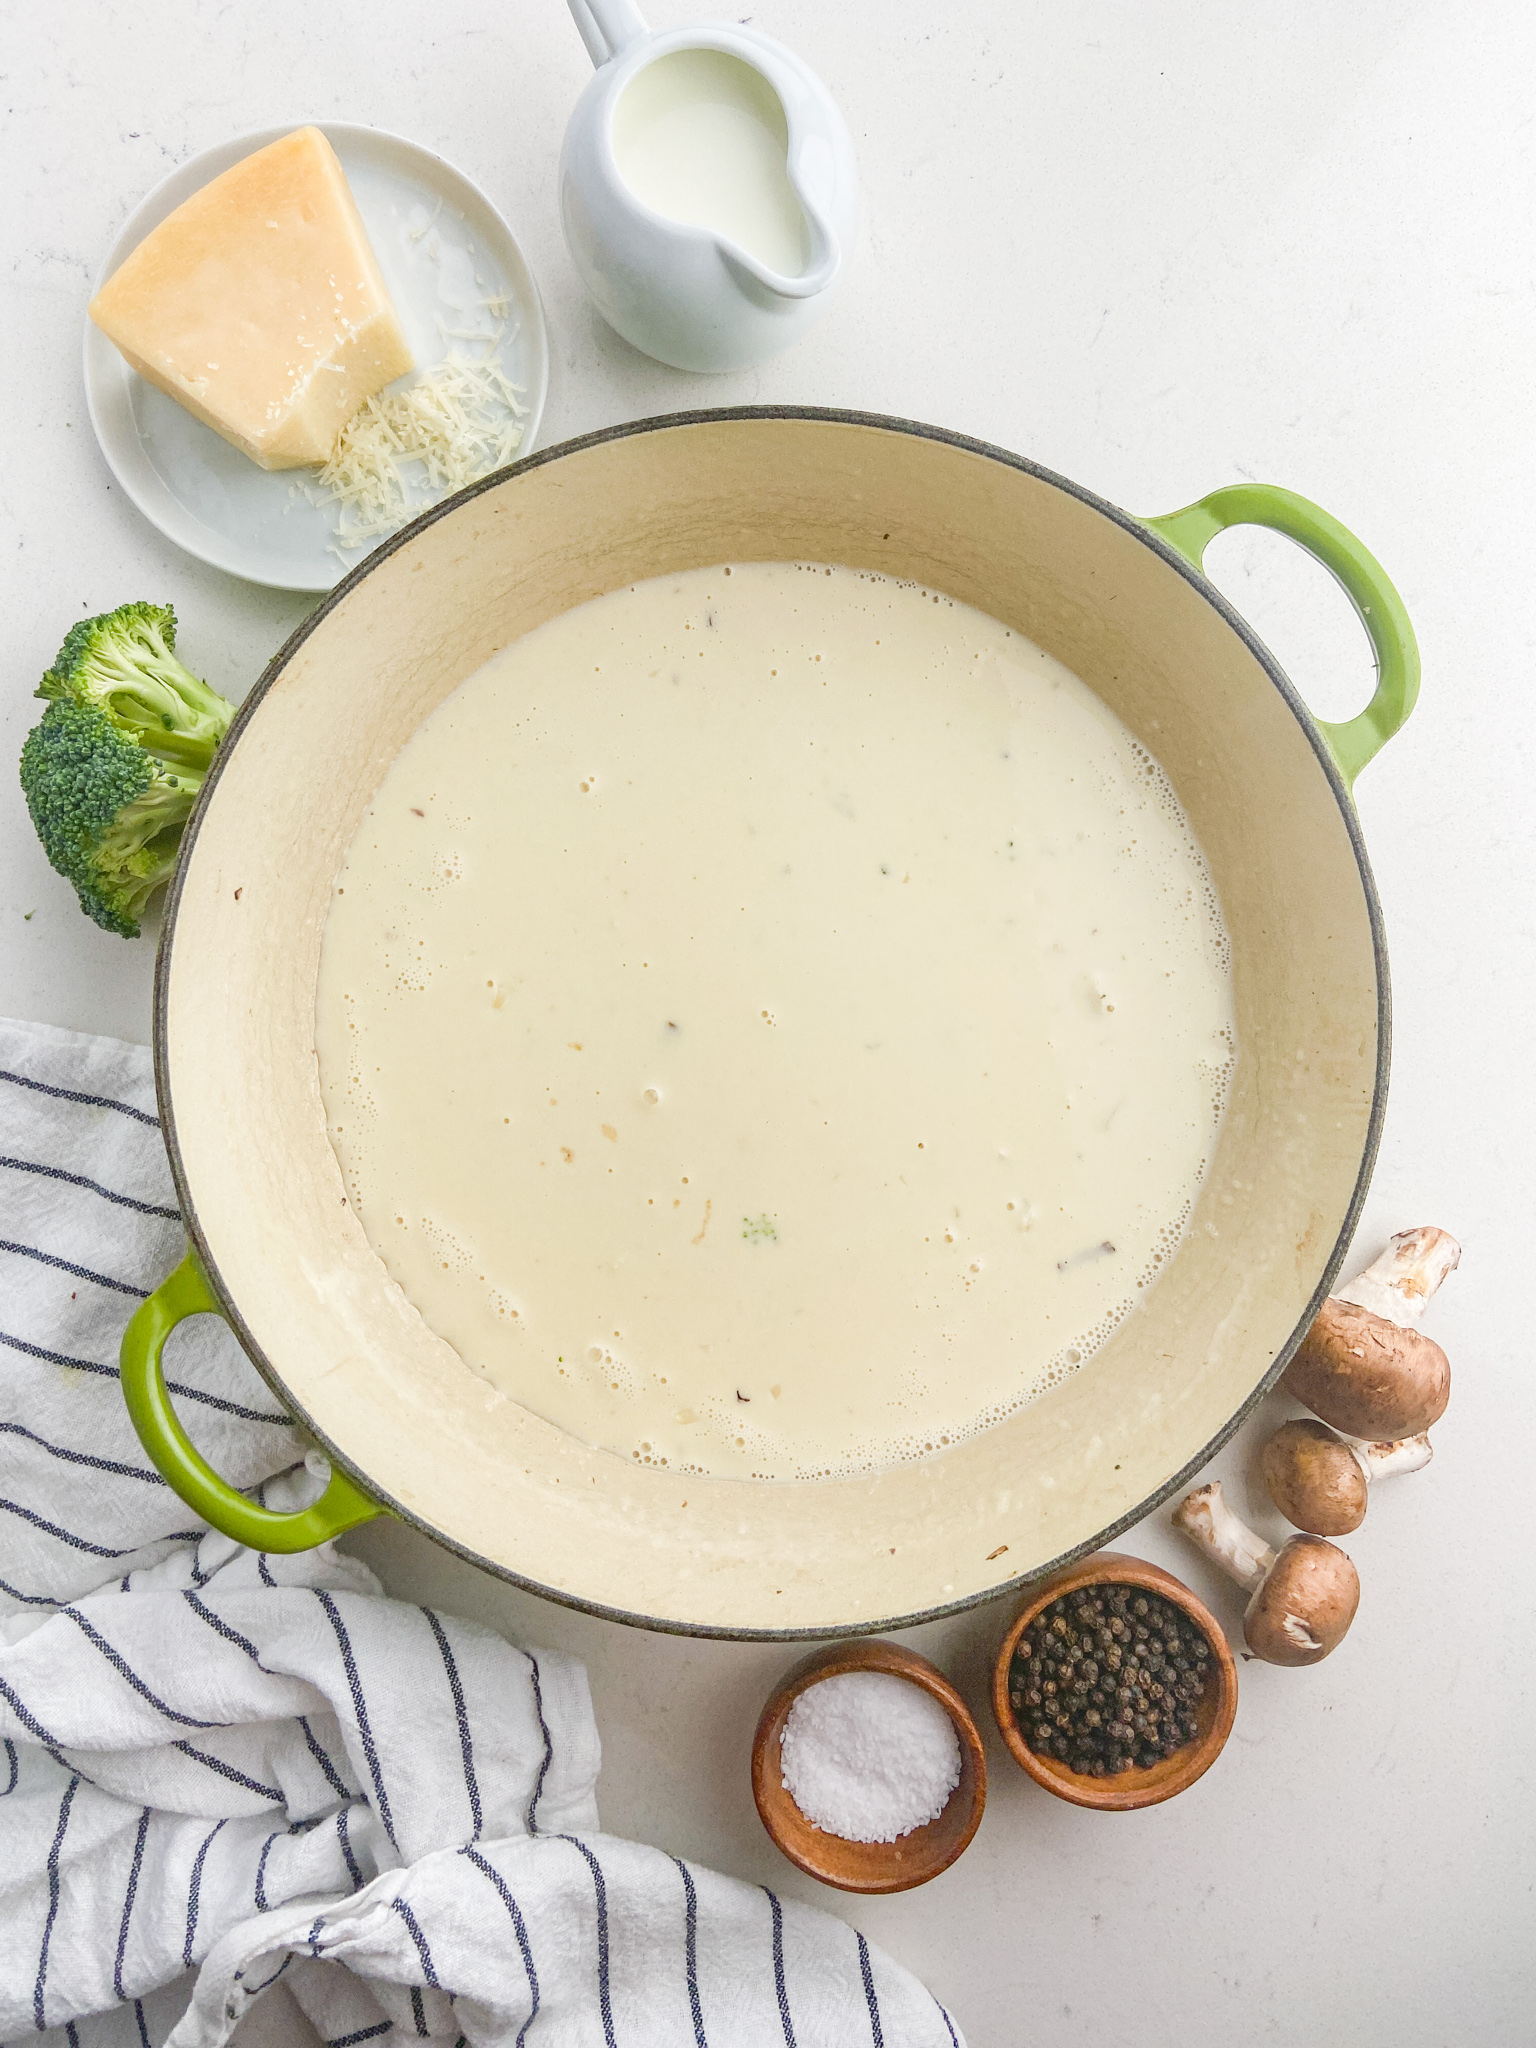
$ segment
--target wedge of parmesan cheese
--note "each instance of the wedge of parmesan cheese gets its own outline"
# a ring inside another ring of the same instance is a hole
[[[172,212],[125,260],[90,304],[90,316],[136,370],[266,470],[326,463],[342,426],[373,395],[412,367],[412,358],[343,170],[324,134],[309,126],[276,141],[231,167]]]

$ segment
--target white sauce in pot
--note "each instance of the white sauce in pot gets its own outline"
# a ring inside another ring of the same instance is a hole
[[[840,567],[751,563],[687,573],[611,593],[542,626],[462,683],[401,750],[363,819],[339,878],[323,946],[316,1010],[321,1092],[351,1201],[386,1267],[432,1328],[507,1394],[566,1430],[642,1463],[758,1479],[867,1471],[939,1450],[1007,1415],[1082,1362],[1134,1308],[1178,1243],[1209,1156],[1235,1049],[1229,951],[1208,869],[1165,776],[1108,708],[1061,665],[996,621],[940,595]]]

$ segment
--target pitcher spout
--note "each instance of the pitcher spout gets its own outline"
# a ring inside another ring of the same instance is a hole
[[[811,298],[828,289],[841,271],[844,251],[836,229],[818,194],[834,189],[835,168],[831,148],[818,134],[805,135],[786,161],[786,178],[803,215],[807,232],[806,260],[802,269],[793,273],[777,272],[749,257],[747,266],[763,285],[780,298],[797,301]]]

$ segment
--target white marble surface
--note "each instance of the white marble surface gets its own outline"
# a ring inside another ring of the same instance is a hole
[[[1356,529],[1398,580],[1424,648],[1420,711],[1362,782],[1359,803],[1386,910],[1398,1018],[1391,1109],[1361,1247],[1420,1220],[1453,1227],[1467,1251],[1431,1320],[1460,1374],[1432,1470],[1382,1494],[1352,1546],[1365,1582],[1360,1620],[1331,1662],[1299,1674],[1246,1663],[1235,1738],[1211,1776],[1174,1804],[1125,1819],[1079,1814],[1034,1789],[994,1745],[992,1801],[966,1859],[926,1891],[868,1904],[823,1892],[782,1863],[755,1822],[745,1765],[759,1700],[792,1653],[633,1634],[514,1594],[395,1528],[355,1539],[392,1586],[586,1656],[604,1736],[606,1822],[839,1911],[924,1975],[981,2047],[1212,2040],[1504,2048],[1533,2038],[1532,1485],[1536,1384],[1527,1306],[1536,1207],[1536,1092],[1530,1080],[1536,815],[1532,706],[1532,67],[1536,19],[1518,0],[1294,0],[1274,8],[1099,0],[1053,9],[992,0],[937,11],[908,0],[762,0],[752,18],[822,70],[851,120],[867,196],[859,247],[842,298],[816,335],[762,371],[709,381],[653,366],[606,332],[583,301],[558,233],[554,154],[587,60],[558,0],[233,8],[212,0],[3,9],[4,225],[0,232],[0,358],[7,373],[0,482],[1,752],[11,760],[37,709],[27,694],[73,618],[139,595],[175,601],[190,661],[239,696],[306,607],[203,569],[160,540],[111,487],[82,407],[78,351],[89,277],[127,211],[169,165],[239,129],[332,115],[410,133],[462,164],[510,216],[545,291],[555,369],[545,442],[621,419],[706,403],[802,400],[934,419],[1025,452],[1134,510],[1168,510],[1227,480],[1257,476],[1307,492]],[[40,858],[13,781],[0,781],[0,1008],[86,1029],[147,1036],[152,948],[97,933]],[[1364,640],[1326,578],[1279,542],[1238,534],[1216,544],[1210,565],[1323,714],[1347,713],[1368,691]],[[1002,1606],[915,1633],[980,1705]],[[1238,1614],[1156,1516],[1127,1540]],[[1216,1467],[1258,1516],[1248,1460],[1278,1401]],[[652,0],[658,22],[687,19],[685,0]]]

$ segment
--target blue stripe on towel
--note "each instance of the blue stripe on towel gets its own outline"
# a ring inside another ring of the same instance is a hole
[[[770,1904],[772,1920],[772,1950],[777,2000],[787,2048],[797,2048],[788,2002],[783,1949],[783,1917],[781,1903],[768,1887],[763,1887]]]
[[[34,1739],[51,1753],[57,1755],[58,1749],[57,1741],[26,1707],[20,1698],[4,1679],[0,1677],[0,1694],[23,1727]]]
[[[377,1811],[391,1843],[398,1849],[391,1813],[358,1672],[350,1640],[334,1600],[325,1589],[313,1588],[336,1636],[357,1719],[359,1733],[375,1790]]]
[[[283,1959],[276,1969],[269,1977],[254,1985],[242,1983],[241,1988],[244,1996],[253,1999],[268,1988],[284,1974],[295,1959],[290,1951]]]
[[[325,2048],[356,2048],[356,2044],[375,2038],[393,2030],[393,2022],[386,2019],[370,2026],[331,2040],[325,2044]]]
[[[362,1888],[364,1879],[350,1842],[349,1829],[349,1806],[343,1806],[337,1812],[337,1833],[349,1873],[353,1881],[354,1891]]]
[[[219,1758],[196,1749],[184,1738],[169,1745],[193,1760],[202,1764],[228,1780],[244,1788],[261,1794],[273,1803],[280,1804],[284,1801],[281,1789],[263,1783],[247,1775]]]
[[[0,1793],[0,1797],[6,1796],[14,1791],[19,1778],[19,1755],[15,1743],[8,1737],[3,1739],[3,1746],[8,1759],[9,1771],[7,1784]]]
[[[14,1586],[4,1579],[0,1579],[0,1591],[12,1598],[29,1605],[58,1608],[62,1603],[50,1597],[26,1593]],[[127,1589],[126,1578],[122,1590]]]
[[[186,1926],[183,1951],[183,1968],[191,1968],[196,1929],[199,1912],[201,1879],[206,1856],[214,1839],[227,1823],[227,1819],[220,1819],[199,1846],[190,1877]]]
[[[424,1612],[431,1627],[443,1660],[454,1704],[467,1792],[473,1825],[472,1840],[479,1840],[483,1828],[482,1808],[474,1763],[471,1733],[462,1683],[446,1632],[438,1615],[428,1607]]]
[[[696,2048],[708,2048],[703,2022],[697,1974],[697,1902],[696,1891],[690,1871],[680,1859],[673,1858],[683,1881],[685,1908],[685,1969]]]
[[[263,1914],[270,1909],[265,1891],[265,1871],[270,1850],[274,1842],[286,1830],[277,1830],[267,1836],[260,1853],[255,1878],[253,1897],[256,1911]]]
[[[288,1414],[256,1410],[185,1384],[166,1380],[167,1391],[181,1399],[190,1399],[241,1419],[287,1427],[293,1420]],[[38,1346],[0,1330],[0,1343],[38,1360],[75,1370],[116,1379],[120,1377],[118,1366],[64,1354]]]
[[[419,1925],[405,1900],[397,1896],[389,1902],[391,1906],[403,1920],[416,1948],[426,1982],[431,1988],[440,1989],[427,1941]]]
[[[185,1726],[205,1729],[216,1727],[218,1723],[183,1714],[161,1699],[131,1668],[120,1652],[103,1637],[77,1608],[67,1605],[59,1610],[75,1622],[87,1639],[104,1657],[132,1689],[169,1719]]]
[[[94,1782],[65,1759],[57,1742],[29,1711],[19,1697],[4,1679],[0,1677],[0,1694],[29,1734],[62,1769],[74,1772],[88,1783]]]
[[[465,1845],[458,1851],[493,1884],[510,1916],[528,1980],[530,1996],[530,2011],[518,2033],[514,2048],[523,2048],[524,2039],[539,2011],[540,1997],[537,1975],[523,1917],[512,1893],[495,1867],[473,1847]]]
[[[45,1989],[50,1943],[59,1908],[61,1884],[59,1867],[60,1855],[74,1797],[81,1781],[78,1774],[71,1778],[63,1794],[56,1830],[47,1863],[49,1902],[42,1938],[33,1998],[34,2023],[39,2032],[46,2030],[45,2007]]]
[[[597,1858],[578,1837],[563,1834],[560,1838],[570,1843],[587,1862],[593,1877],[596,1902],[599,1998],[606,2048],[616,2048],[610,1999],[609,1956],[609,1936],[605,1881]]]
[[[868,1945],[863,1935],[855,1930],[862,1980],[870,2017],[874,2048],[884,2048],[879,2008],[874,1985]]]
[[[115,1549],[97,1545],[66,1530],[18,1503],[0,1497],[0,1509],[11,1513],[75,1548],[89,1554],[111,1559],[133,1554],[132,1549]],[[203,1532],[199,1530],[151,1540],[183,1541],[199,1539]]]
[[[543,1754],[526,1817],[526,1824],[530,1834],[537,1834],[536,1812],[544,1787],[546,1776],[551,1764],[553,1751],[552,1738],[544,1715],[539,1667],[535,1656],[530,1652],[525,1651],[529,1661],[536,1714],[544,1745]]]
[[[148,1291],[80,1266],[39,1249],[8,1240],[0,1240],[0,1251],[27,1258],[93,1284],[124,1294],[137,1300],[146,1300]]]
[[[126,1998],[122,1977],[128,1934],[139,1881],[146,1838],[153,1810],[146,1805],[140,1816],[117,1944],[113,1977],[114,1993],[120,2001]]]
[[[58,1459],[115,1475],[130,1477],[148,1483],[162,1485],[167,1483],[158,1472],[150,1468],[107,1459],[67,1447],[53,1444],[25,1426],[12,1421],[0,1421],[0,1432],[18,1435],[36,1445],[50,1455]]]
[[[149,1203],[113,1190],[87,1177],[67,1172],[55,1166],[0,1155],[0,1167],[22,1172],[34,1173],[82,1188],[115,1203],[140,1213],[180,1223],[180,1213],[177,1209]]]
[[[167,1391],[179,1399],[187,1399],[199,1402],[220,1412],[232,1415],[238,1419],[284,1427],[292,1427],[292,1417],[285,1412],[260,1411],[186,1384],[166,1380]],[[110,1368],[114,1376],[118,1376],[115,1368]]]
[[[409,1987],[414,2022],[418,2038],[428,2038],[429,2032],[420,1987],[414,1986]]]
[[[336,1770],[329,1756],[314,1734],[307,1717],[300,1715],[299,1724],[309,1751],[321,1769],[330,1787],[343,1799],[350,1799],[353,1795]]]
[[[183,1596],[192,1610],[223,1638],[244,1651],[259,1668],[265,1670],[255,1645],[246,1637],[226,1622],[203,1602],[195,1589],[183,1589]]]
[[[0,1082],[9,1083],[53,1097],[91,1106],[115,1110],[150,1127],[158,1130],[160,1126],[159,1118],[122,1101],[47,1084],[7,1070],[0,1069]]]

